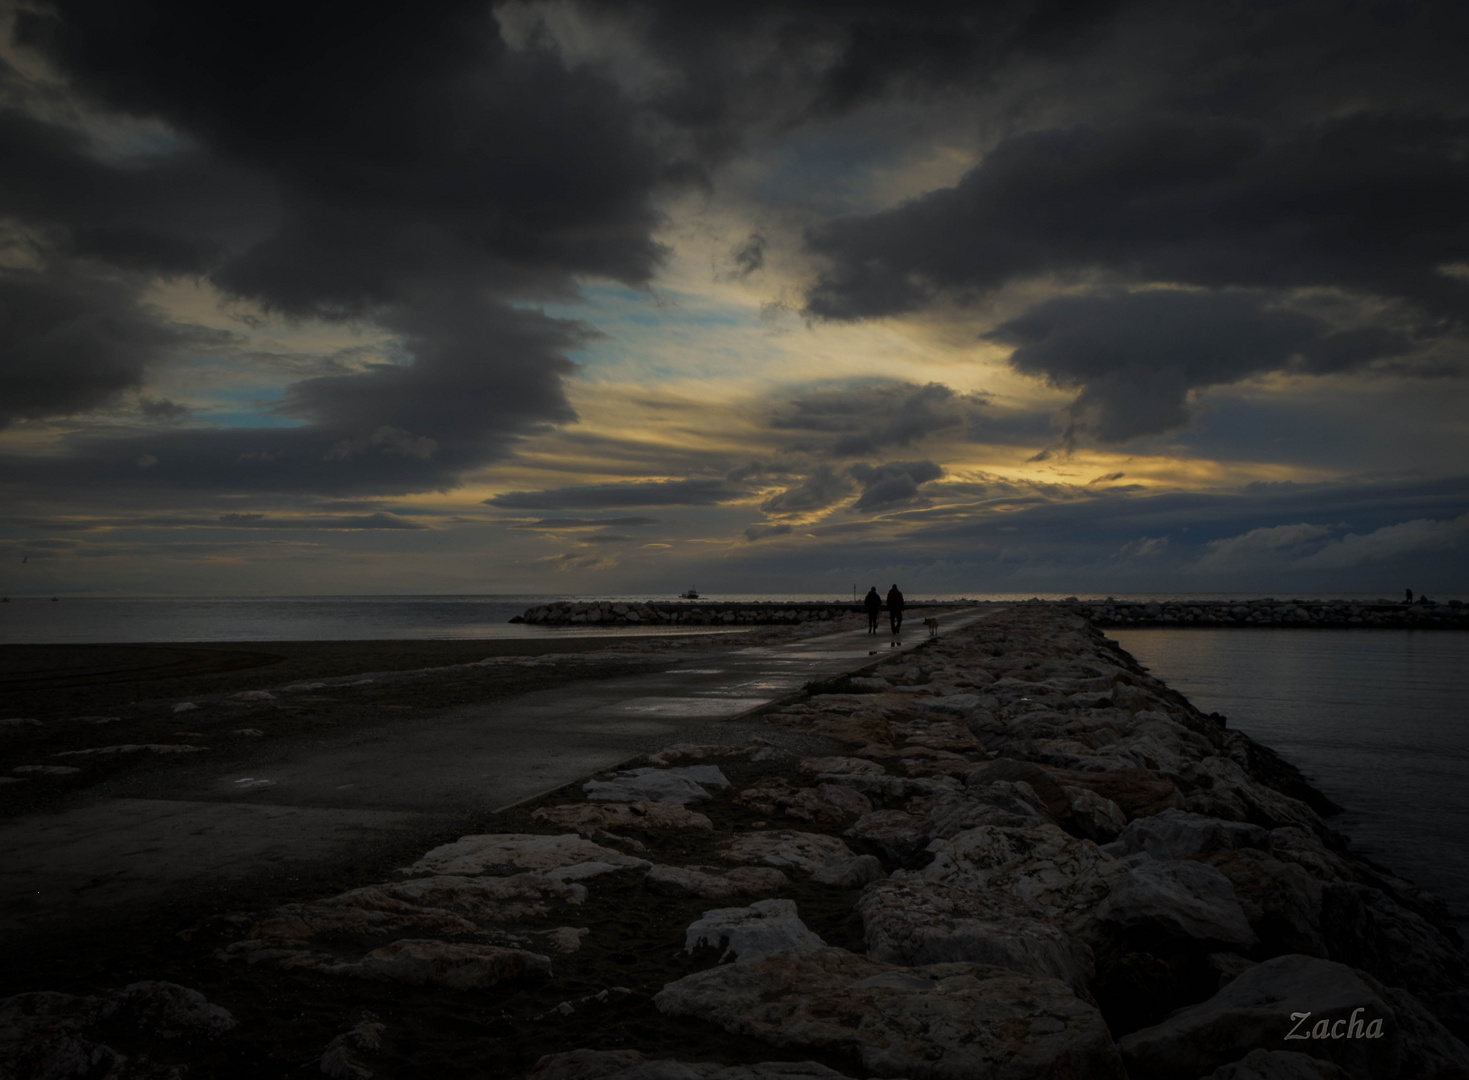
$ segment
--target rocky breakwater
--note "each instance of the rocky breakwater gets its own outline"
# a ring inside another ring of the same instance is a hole
[[[851,891],[863,941],[839,946],[812,932],[778,890],[749,889],[757,902],[707,911],[687,929],[689,947],[710,946],[707,967],[664,985],[652,1004],[668,1017],[695,1018],[793,1055],[820,1052],[851,1063],[847,1073],[787,1064],[789,1075],[913,1077],[1130,1077],[1134,1080],[1469,1076],[1469,964],[1441,901],[1353,853],[1322,817],[1334,809],[1286,761],[1193,708],[1078,617],[1040,605],[1013,609],[849,682],[854,693],[825,693],[771,715],[773,723],[847,743],[845,754],[801,759],[793,772],[732,785],[735,803],[758,815],[724,846],[719,858],[774,868]],[[618,1045],[546,1056],[531,1078],[610,1077],[627,1080],[673,1075],[674,1064],[655,1048]],[[725,1063],[684,1061],[678,1075],[724,1076]],[[740,1076],[788,1075],[761,1065]]]
[[[727,745],[679,745],[497,817],[484,832],[433,848],[390,880],[229,919],[216,963],[263,981],[271,1000],[327,993],[341,1014],[391,995],[393,1013],[317,1044],[327,1076],[427,1075],[422,1007],[447,1011],[474,1035],[448,1063],[495,1062],[498,1074],[541,1080],[833,1080],[873,1077],[943,1080],[1048,1078],[1394,1080],[1469,1077],[1469,962],[1439,900],[1353,852],[1324,819],[1335,809],[1274,753],[1195,709],[1084,620],[1054,605],[1018,605],[767,714],[757,736],[743,723]],[[263,1043],[267,1033],[242,1022],[237,1037]],[[0,1001],[0,1018],[37,1005]],[[230,1008],[241,981],[221,981]]]
[[[860,610],[849,604],[798,604],[776,603],[720,604],[692,602],[679,603],[590,601],[580,602],[565,601],[531,608],[511,621],[537,625],[560,626],[584,625],[625,626],[710,626],[789,625],[829,622],[853,616]]]
[[[1413,604],[1385,602],[1365,603],[1340,600],[1319,601],[1262,599],[1246,601],[1149,601],[1141,603],[1117,601],[1109,597],[1105,600],[1079,601],[1072,597],[1058,605],[1098,626],[1314,627],[1365,628],[1469,629],[1469,606],[1455,599],[1442,604],[1424,600]]]

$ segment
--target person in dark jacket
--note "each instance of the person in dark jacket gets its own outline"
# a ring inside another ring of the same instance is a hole
[[[893,584],[887,595],[887,606],[889,611],[891,631],[894,636],[899,633],[903,617],[904,599],[896,584]]]
[[[868,634],[874,634],[878,633],[878,620],[882,605],[882,600],[874,584],[864,599],[864,605],[868,619]]]

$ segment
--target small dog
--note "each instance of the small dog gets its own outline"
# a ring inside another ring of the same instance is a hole
[[[924,619],[924,624],[928,629],[929,637],[938,637],[938,619],[935,617],[929,617]]]

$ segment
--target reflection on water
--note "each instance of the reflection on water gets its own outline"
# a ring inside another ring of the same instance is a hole
[[[1469,785],[1464,778],[1469,762],[1469,634],[1455,632],[1307,629],[1148,629],[1106,631],[1157,676],[1185,694],[1204,712],[1217,711],[1229,717],[1229,724],[1279,752],[1347,811],[1331,823],[1353,839],[1355,850],[1445,896],[1462,930],[1469,929]]]

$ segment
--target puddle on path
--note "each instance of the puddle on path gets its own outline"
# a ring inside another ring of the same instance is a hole
[[[768,702],[770,697],[735,696],[731,697],[657,697],[635,698],[609,706],[603,711],[612,713],[650,715],[714,716],[735,714]]]

